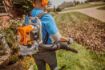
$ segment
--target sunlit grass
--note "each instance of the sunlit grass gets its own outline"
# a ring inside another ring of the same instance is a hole
[[[80,52],[77,54],[75,54],[70,52],[62,51],[58,51],[57,53],[58,59],[57,57],[58,61],[58,65],[59,69],[62,68],[61,70],[104,70],[105,69],[104,65],[105,67],[105,55],[104,57],[105,54],[96,54],[96,53],[89,50],[88,50],[82,46],[76,43],[75,43],[71,46],[75,48]]]
[[[70,10],[81,9],[94,7],[105,5],[105,2],[88,2],[90,3],[85,3],[76,5],[72,7],[70,7],[66,9],[63,10]]]
[[[105,68],[105,54],[96,54],[95,52],[88,50],[84,47],[83,46],[76,43],[73,43],[71,47],[72,47],[78,50],[79,53],[77,54],[70,52],[62,50],[57,51],[57,55],[58,67],[59,70],[104,70]],[[50,70],[49,66],[47,64],[47,70]],[[35,70],[37,70],[36,64],[35,66]]]

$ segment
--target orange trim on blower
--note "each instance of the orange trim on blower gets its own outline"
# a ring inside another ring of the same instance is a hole
[[[29,41],[30,42],[31,41],[30,34],[30,33],[33,29],[33,26],[31,25],[27,25],[29,26],[22,26],[18,27],[18,32],[17,32],[20,38],[20,44],[23,45],[27,45]]]

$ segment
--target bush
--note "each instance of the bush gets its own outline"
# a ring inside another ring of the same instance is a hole
[[[57,8],[56,11],[59,12],[63,10],[61,8]]]

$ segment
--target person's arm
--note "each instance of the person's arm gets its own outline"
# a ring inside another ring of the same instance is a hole
[[[33,21],[35,20],[29,21],[31,20],[30,17],[35,17],[35,10],[32,9],[32,11],[28,13],[25,17],[25,21],[24,24],[26,25],[32,22],[35,23]]]
[[[46,29],[48,33],[52,39],[53,40],[55,41],[53,42],[58,42],[58,41],[62,42],[66,42],[70,41],[72,44],[72,40],[71,39],[73,38],[66,38],[61,35],[59,31],[55,21],[53,17],[51,16],[48,17],[50,18],[46,17]]]
[[[49,15],[43,18],[44,19],[46,24],[45,25],[47,31],[50,36],[54,41],[54,43],[49,45],[50,44],[41,44],[40,46],[47,50],[53,51],[61,49],[74,52],[75,53],[79,52],[78,51],[72,48],[68,47],[68,44],[63,44],[61,40],[64,40],[62,41],[69,43],[67,42],[71,42],[71,40],[67,39],[62,37],[59,31],[55,22],[55,21],[51,15]]]
[[[46,26],[45,24],[46,28],[46,29],[51,38],[55,41],[59,41],[62,36],[61,35],[57,27],[56,23],[54,19],[51,15],[47,15],[49,16],[45,18],[46,22]]]

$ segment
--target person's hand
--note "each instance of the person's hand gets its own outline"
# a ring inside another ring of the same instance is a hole
[[[60,49],[61,45],[60,47],[60,42],[54,42],[52,48],[56,50]]]
[[[68,43],[68,44],[72,44],[74,41],[74,39],[73,38],[69,38]]]

